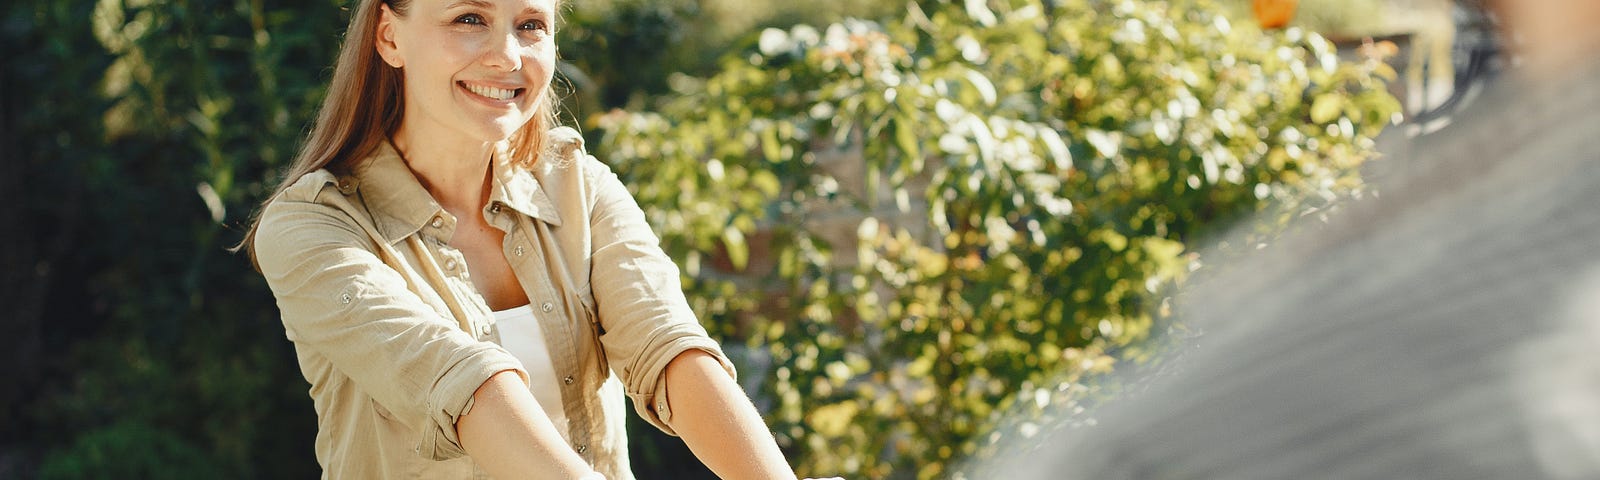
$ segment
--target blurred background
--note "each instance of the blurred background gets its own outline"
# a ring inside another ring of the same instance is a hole
[[[968,462],[992,457],[1002,438],[1086,420],[1083,410],[1130,387],[1107,379],[1112,370],[1167,368],[1164,348],[1193,334],[1166,314],[1185,280],[1373,192],[1362,179],[1368,168],[1443,124],[1508,62],[1479,2],[1439,0],[830,0],[593,0],[568,2],[560,37],[563,120],[585,132],[591,152],[622,174],[683,273],[691,304],[740,365],[742,381],[801,475],[855,478],[964,478]],[[227,253],[295,151],[322,95],[351,5],[339,0],[10,0],[0,7],[0,196],[6,233],[0,240],[0,478],[314,478],[314,413],[271,296],[244,256]],[[640,423],[632,428],[633,469],[642,478],[710,478],[681,443]],[[1207,240],[1228,227],[1251,232],[1232,246]]]

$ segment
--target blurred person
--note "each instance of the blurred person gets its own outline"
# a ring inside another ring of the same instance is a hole
[[[709,469],[724,478],[794,479],[771,434],[735,380],[733,367],[691,312],[679,285],[679,271],[661,249],[641,210],[613,172],[585,152],[578,132],[556,124],[551,86],[560,0],[360,0],[355,8],[323,105],[305,144],[241,244],[271,288],[310,389],[319,424],[314,449],[325,478],[631,478],[624,424],[624,393],[649,423],[681,438]]]
[[[1600,478],[1600,242],[1600,27],[1600,3],[1592,0],[1509,0],[1495,3],[1523,63],[1444,130],[1419,139],[1412,158],[1391,159],[1376,181],[1380,196],[1354,202],[1327,224],[1302,228],[1254,255],[1192,284],[1181,296],[1180,321],[1203,333],[1165,368],[1176,372],[1131,382],[1139,387],[1091,412],[1092,425],[1054,432],[1013,448],[1017,456],[994,467],[1025,479],[1490,479]]]

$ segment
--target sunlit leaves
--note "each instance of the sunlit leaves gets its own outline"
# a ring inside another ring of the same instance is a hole
[[[1336,119],[1343,113],[1344,100],[1340,95],[1330,93],[1321,95],[1315,98],[1310,111],[1310,115],[1313,122],[1318,123],[1328,123]]]
[[[1372,62],[1341,63],[1325,39],[1299,30],[1271,34],[1230,25],[1206,0],[1158,1],[1098,0],[914,2],[904,19],[764,30],[743,51],[724,57],[722,72],[704,80],[681,79],[653,113],[614,112],[601,119],[605,137],[597,149],[618,166],[675,257],[712,259],[686,285],[712,328],[729,318],[753,319],[752,340],[768,348],[775,366],[763,392],[775,404],[769,418],[783,445],[798,449],[801,473],[871,478],[953,476],[958,458],[991,454],[1003,426],[1031,425],[1032,432],[1072,414],[1100,388],[1085,379],[1151,356],[1147,340],[1177,326],[1163,318],[1162,300],[1199,265],[1197,241],[1228,222],[1274,201],[1287,211],[1322,208],[1361,187],[1355,170],[1370,154],[1371,140],[1396,108]],[[729,287],[761,302],[716,303]],[[1000,414],[1015,406],[1034,416],[1007,420]]]

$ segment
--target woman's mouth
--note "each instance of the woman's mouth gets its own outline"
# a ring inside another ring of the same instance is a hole
[[[478,96],[497,101],[503,101],[510,100],[522,94],[527,89],[523,88],[506,89],[489,86],[470,84],[463,82],[458,82],[464,89]]]

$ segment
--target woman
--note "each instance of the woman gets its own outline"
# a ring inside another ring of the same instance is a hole
[[[663,253],[638,207],[612,172],[584,152],[577,132],[555,126],[550,85],[557,55],[553,35],[559,6],[552,0],[361,0],[354,14],[325,101],[307,142],[243,243],[276,296],[288,338],[293,341],[319,417],[315,451],[327,478],[541,478],[631,478],[624,435],[623,392],[649,423],[683,438],[698,458],[723,478],[794,478],[756,411],[733,380],[733,368],[690,311],[679,287],[677,269]]]

